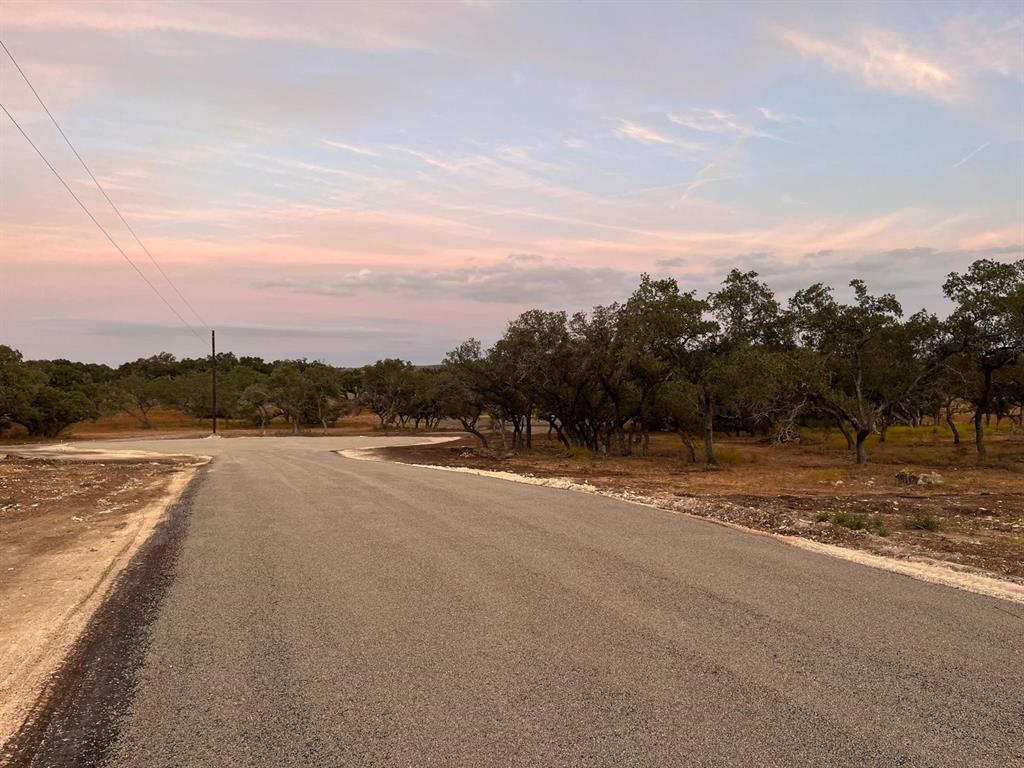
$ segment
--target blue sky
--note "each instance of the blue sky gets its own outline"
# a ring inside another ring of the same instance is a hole
[[[644,271],[675,276],[686,289],[711,290],[731,266],[755,268],[782,294],[821,279],[840,289],[854,276],[899,294],[907,309],[943,309],[940,287],[944,275],[979,257],[1021,258],[1024,235],[1024,17],[1020,3],[622,3],[287,4],[7,2],[0,9],[0,34],[140,236],[228,349],[271,357],[309,356],[352,365],[391,355],[431,363],[466,335],[493,340],[513,315],[531,306],[576,309],[623,299]],[[75,205],[5,117],[0,133],[0,328],[3,340],[30,355],[118,361],[160,350],[192,355],[202,351]],[[161,282],[61,141],[9,61],[1,62],[0,98],[140,266]]]

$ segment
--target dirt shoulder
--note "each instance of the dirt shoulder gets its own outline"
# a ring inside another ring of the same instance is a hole
[[[90,454],[86,456],[67,455],[42,457],[0,454],[0,683],[0,745],[15,732],[45,688],[48,679],[100,603],[118,574],[204,461],[190,457],[142,456],[121,459],[114,454]]]
[[[943,465],[941,486],[898,486],[895,476],[906,464],[876,463],[864,468],[840,464],[835,456],[804,449],[739,443],[723,449],[735,462],[714,470],[690,464],[664,451],[649,457],[606,458],[566,454],[554,447],[510,454],[479,450],[468,437],[455,443],[378,449],[375,454],[387,460],[526,476],[550,485],[587,490],[760,531],[858,551],[909,563],[933,564],[962,573],[996,578],[1024,587],[1024,475],[1011,465],[988,467]]]

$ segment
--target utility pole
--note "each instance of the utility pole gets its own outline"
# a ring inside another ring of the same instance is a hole
[[[217,435],[217,382],[216,359],[216,354],[215,331],[211,329],[211,361],[212,383],[212,400],[213,404],[212,417],[212,434]]]

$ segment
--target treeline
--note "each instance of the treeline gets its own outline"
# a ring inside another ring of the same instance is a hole
[[[485,446],[498,439],[506,450],[532,446],[534,423],[540,422],[567,448],[581,447],[604,454],[646,453],[653,430],[678,433],[689,460],[715,463],[715,434],[725,429],[781,442],[797,439],[800,427],[828,422],[842,431],[859,464],[867,461],[866,439],[874,433],[883,441],[891,424],[946,423],[959,445],[958,414],[970,411],[978,455],[985,457],[984,426],[991,417],[1021,422],[1024,402],[1024,260],[1008,263],[979,259],[963,273],[951,273],[941,288],[954,306],[946,319],[924,311],[907,316],[893,294],[873,295],[862,281],[852,280],[853,300],[841,302],[829,287],[818,283],[795,293],[784,305],[755,272],[731,271],[718,290],[705,296],[681,290],[676,281],[646,276],[628,300],[582,313],[529,310],[510,323],[503,337],[487,350],[472,338],[451,351],[440,366],[423,368],[390,358],[359,369],[343,369],[305,360],[268,363],[258,358],[218,355],[218,417],[247,420],[263,429],[274,419],[284,419],[295,432],[303,425],[331,426],[341,415],[366,408],[377,415],[380,426],[435,426],[444,418],[457,420]],[[213,416],[208,359],[178,360],[165,354],[112,368],[62,361],[23,362],[16,351],[0,346],[0,425],[21,424],[30,434],[53,435],[75,421],[95,417],[103,408],[131,413],[146,427],[150,410],[158,406],[177,407],[201,419]]]
[[[305,425],[328,429],[343,415],[366,409],[376,413],[382,428],[394,426],[436,427],[441,417],[436,369],[418,367],[404,361],[387,359],[359,369],[338,368],[318,361],[294,360],[267,362],[257,357],[237,357],[230,353],[217,354],[217,417],[257,425],[262,433],[273,420],[284,421],[295,434]],[[152,428],[151,414],[158,408],[174,408],[199,419],[212,419],[214,411],[210,358],[178,359],[166,352],[116,367],[59,360],[25,361],[17,350],[0,345],[0,433],[18,425],[30,436],[54,437],[76,422],[93,420],[105,413],[123,413],[132,416],[141,428]]]
[[[677,432],[691,461],[696,461],[701,442],[704,462],[715,464],[715,432],[726,429],[783,441],[795,439],[798,428],[812,420],[833,422],[844,434],[859,463],[867,462],[865,439],[898,423],[920,425],[925,419],[947,422],[959,444],[956,415],[963,407],[972,410],[978,454],[985,457],[984,422],[992,415],[1021,421],[1024,386],[1024,260],[1012,264],[979,259],[964,274],[951,273],[942,288],[955,307],[945,320],[923,311],[907,317],[893,294],[873,295],[862,281],[852,280],[853,301],[840,302],[829,287],[819,283],[797,292],[784,306],[754,272],[731,271],[718,290],[704,297],[681,290],[675,280],[644,278],[629,300],[584,313],[529,311],[510,323],[504,336],[486,352],[472,339],[448,354],[443,367],[453,404],[447,410],[487,444],[476,424],[485,413],[510,426],[512,447],[530,446],[532,417],[542,418],[567,448],[577,446],[604,453],[646,452],[652,430]]]

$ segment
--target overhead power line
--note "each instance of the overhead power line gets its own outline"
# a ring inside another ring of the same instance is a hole
[[[166,298],[138,266],[118,244],[64,179],[5,106],[0,102],[0,107],[30,145],[77,203],[115,248],[163,302],[200,342],[205,344],[203,337],[196,331],[173,305]]]
[[[26,83],[38,102],[102,195],[154,266],[159,272],[178,297],[204,327],[209,330],[209,326],[166,273],[134,230],[105,190],[46,105],[28,77],[6,45],[0,39],[0,45]]]

